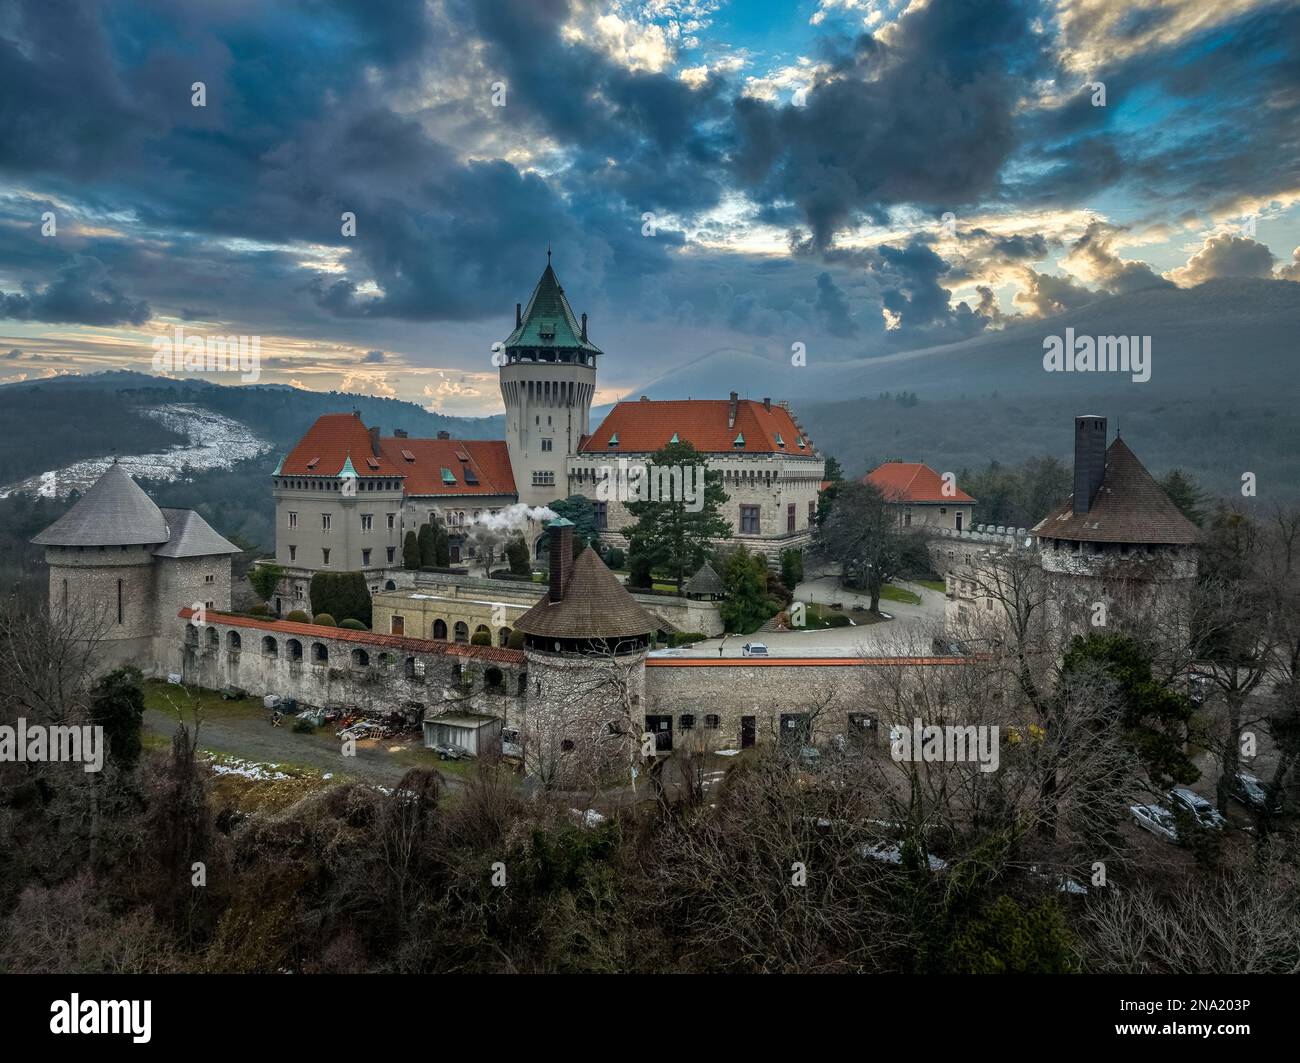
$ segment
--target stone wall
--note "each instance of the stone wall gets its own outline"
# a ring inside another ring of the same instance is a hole
[[[807,717],[808,733],[813,743],[823,743],[852,730],[849,715],[861,711],[866,680],[864,668],[967,667],[969,658],[840,658],[810,659],[652,658],[647,659],[645,713],[652,716],[671,716],[675,743],[681,743],[683,716],[690,717],[691,740],[715,749],[740,748],[744,739],[744,717],[753,717],[755,743],[776,742],[789,718]]]
[[[519,712],[511,707],[520,698],[526,661],[522,652],[373,635],[340,629],[208,613],[203,624],[193,625],[188,608],[175,620],[169,634],[176,666],[185,683],[215,689],[234,684],[259,698],[272,693],[312,706],[349,708],[377,713],[388,711],[476,712],[508,719]]]

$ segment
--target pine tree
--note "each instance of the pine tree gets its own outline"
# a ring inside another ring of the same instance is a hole
[[[434,529],[427,523],[420,526],[417,538],[419,551],[419,563],[421,568],[430,567],[437,565]]]
[[[420,566],[420,552],[416,532],[412,530],[407,532],[404,539],[403,552],[403,563],[405,568],[409,570],[418,570]]]

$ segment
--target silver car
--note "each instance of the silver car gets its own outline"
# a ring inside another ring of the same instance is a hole
[[[765,644],[756,642],[747,643],[742,646],[742,655],[746,657],[755,657],[760,656],[765,657],[769,656],[768,648]]]
[[[1134,805],[1129,808],[1137,825],[1155,835],[1171,842],[1178,842],[1175,817],[1169,810],[1157,805]]]

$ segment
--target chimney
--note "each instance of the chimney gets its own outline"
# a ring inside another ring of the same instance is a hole
[[[587,315],[584,311],[581,316],[581,338],[583,342],[587,342]]]
[[[440,440],[449,440],[450,436],[449,431],[445,430],[438,430],[436,438]]]
[[[406,430],[398,428],[394,429],[394,437],[397,438],[404,439],[408,438],[408,434]]]
[[[381,455],[380,438],[380,429],[377,425],[368,428],[369,437],[372,454],[377,457]]]
[[[522,324],[522,304],[517,302],[516,307],[516,329]]]
[[[728,429],[734,428],[737,414],[738,404],[738,392],[732,391],[729,396],[730,405],[729,406]]]
[[[546,525],[549,535],[549,602],[557,603],[563,600],[564,588],[573,564],[573,524],[565,518],[557,518]]]
[[[1089,512],[1102,482],[1105,470],[1107,439],[1107,418],[1088,414],[1076,418],[1074,458],[1074,477],[1072,509],[1075,514],[1085,514]]]
[[[770,412],[771,410],[771,401],[770,397],[766,397],[763,399],[763,403],[765,411]]]

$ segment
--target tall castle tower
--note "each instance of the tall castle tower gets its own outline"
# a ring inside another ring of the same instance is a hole
[[[504,360],[500,366],[500,386],[506,413],[508,451],[520,502],[539,506],[568,494],[566,458],[577,453],[581,438],[590,432],[589,415],[595,387],[596,359],[603,352],[588,340],[586,313],[577,320],[551,265],[549,250],[547,265],[526,307],[516,306],[516,326],[503,345]]]

